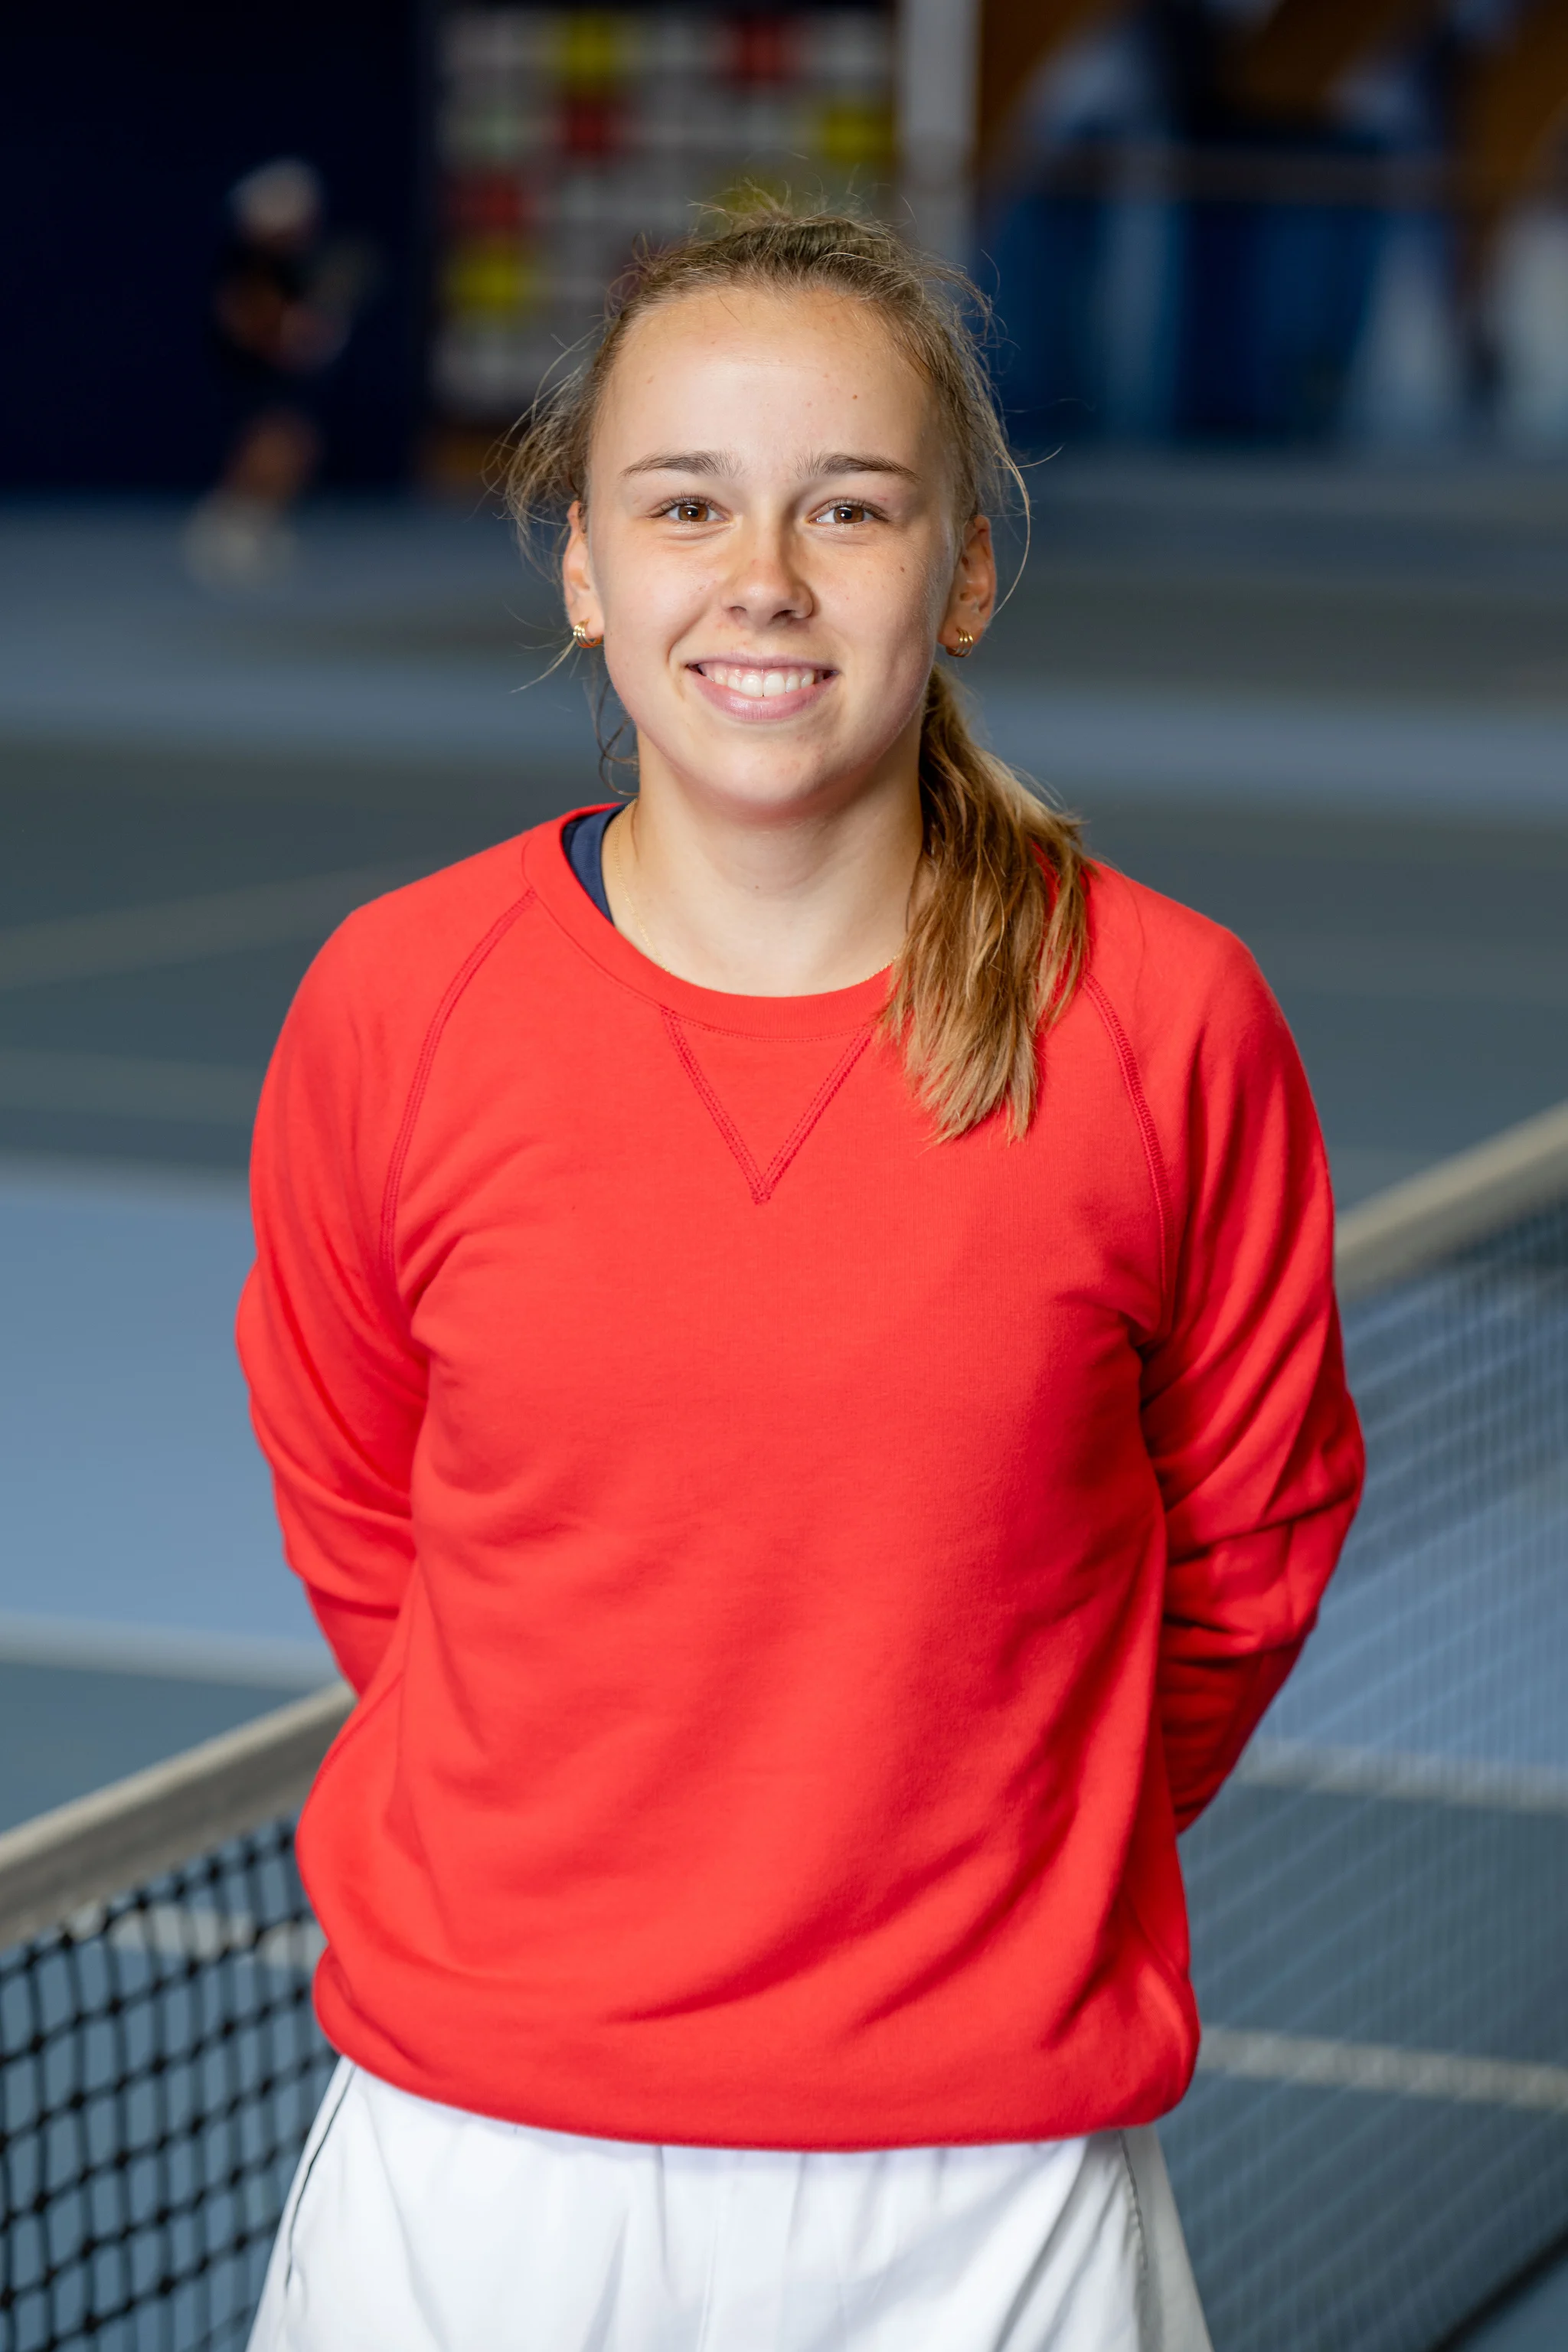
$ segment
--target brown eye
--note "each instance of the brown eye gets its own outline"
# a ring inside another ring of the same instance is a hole
[[[844,524],[852,524],[865,519],[868,510],[863,503],[848,501],[836,501],[827,511],[834,522]]]
[[[685,522],[701,522],[707,518],[709,511],[707,502],[691,499],[683,499],[676,502],[670,510],[676,520]]]

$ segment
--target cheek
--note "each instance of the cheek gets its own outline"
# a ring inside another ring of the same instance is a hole
[[[838,608],[835,617],[847,637],[876,656],[878,666],[889,675],[924,669],[946,603],[946,585],[931,566],[910,557],[896,557],[873,575],[845,579],[836,599]]]
[[[610,546],[596,571],[607,624],[626,652],[644,664],[663,657],[670,643],[710,601],[711,584],[698,565],[672,563],[635,546]]]
[[[843,583],[847,615],[858,615],[861,630],[888,638],[913,632],[933,634],[945,608],[955,560],[942,535],[934,530],[914,534],[900,546],[888,549],[883,557],[865,576],[847,578]]]
[[[616,695],[636,726],[654,728],[669,723],[676,690],[672,671],[672,649],[689,637],[710,603],[710,588],[694,566],[670,563],[635,547],[613,547],[598,578],[605,627],[605,663]]]

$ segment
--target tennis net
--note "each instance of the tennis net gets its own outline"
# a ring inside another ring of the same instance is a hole
[[[1340,1235],[1348,1354],[1369,1441],[1369,1496],[1312,1643],[1229,1787],[1184,1843],[1205,2042],[1197,2083],[1163,2130],[1217,2352],[1431,2352],[1568,2230],[1568,1108],[1352,1213]],[[292,1861],[292,1815],[350,1700],[341,1685],[0,1840],[0,2352],[240,2352],[299,2149],[333,2062],[310,2016],[308,1979],[320,1943]]]
[[[1367,1496],[1312,1641],[1229,1786],[1183,1843],[1205,2042],[1196,2084],[1162,2131],[1218,2352],[1433,2352],[1568,2231],[1568,1108],[1418,1181],[1342,1221],[1340,1269],[1349,1366],[1369,1445]]]
[[[321,1942],[294,1866],[291,1817],[349,1701],[338,1685],[0,1839],[0,2352],[40,2352],[90,2344],[101,2352],[203,2352],[243,2346],[291,2174],[333,2060],[311,2016],[309,1981]]]

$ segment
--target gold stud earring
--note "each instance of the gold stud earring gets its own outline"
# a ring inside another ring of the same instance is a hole
[[[955,633],[955,641],[949,650],[952,657],[960,659],[967,658],[977,640],[970,632],[960,630]]]
[[[591,635],[585,624],[579,622],[572,625],[572,635],[577,646],[584,650],[596,648],[604,643],[603,633]]]

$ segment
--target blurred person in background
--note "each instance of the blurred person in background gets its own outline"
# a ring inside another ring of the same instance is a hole
[[[372,258],[363,244],[324,236],[324,194],[319,173],[301,158],[279,157],[242,177],[228,195],[230,230],[215,275],[209,320],[237,430],[220,480],[190,517],[184,538],[187,566],[205,585],[247,589],[273,582],[288,569],[294,550],[287,515],[319,471],[325,446],[319,399],[330,373],[342,357],[372,277]]]
[[[997,594],[988,511],[1020,485],[953,285],[883,226],[762,204],[629,272],[596,352],[536,408],[514,455],[513,510],[550,531],[573,637],[596,648],[637,731],[637,797],[578,810],[359,910],[316,959],[281,1033],[252,1157],[258,1259],[240,1309],[240,1344],[293,1566],[359,1701],[305,1804],[298,1851],[325,1943],[315,2001],[339,2066],[283,2217],[250,2352],[1209,2352],[1154,2124],[1185,2092],[1199,2044],[1176,1837],[1215,1796],[1301,1648],[1356,1503],[1362,1452],[1338,1344],[1329,1174],[1307,1082],[1281,1013],[1239,940],[1083,854],[1078,828],[977,742],[945,668],[984,635]]]

